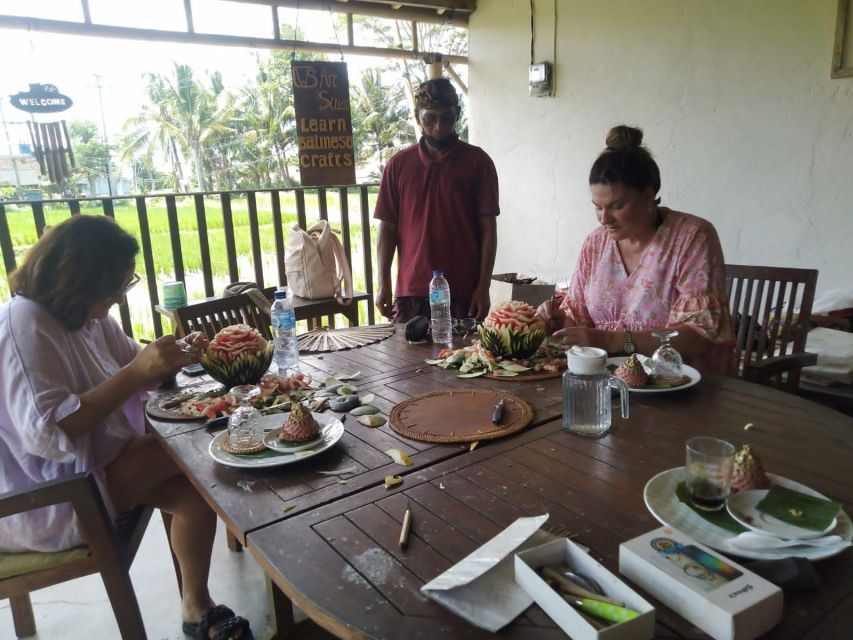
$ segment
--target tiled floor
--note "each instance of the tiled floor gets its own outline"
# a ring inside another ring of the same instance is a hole
[[[31,595],[38,632],[33,638],[41,640],[82,640],[119,638],[118,629],[102,582],[98,574],[35,592]],[[131,576],[139,602],[149,640],[186,640],[181,628],[180,604],[176,580],[159,511],[154,513],[131,571]],[[235,553],[228,551],[225,542],[224,529],[220,523],[215,544],[210,582],[212,595],[216,601],[224,603],[249,620],[257,638],[269,636],[267,596],[263,573],[249,553]],[[15,638],[8,600],[0,600],[0,639]],[[307,635],[313,638],[332,638],[310,623],[300,629],[300,636]]]

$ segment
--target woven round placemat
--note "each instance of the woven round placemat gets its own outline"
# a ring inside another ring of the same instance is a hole
[[[228,437],[221,438],[220,445],[219,445],[222,450],[228,453],[241,455],[256,453],[265,450],[266,446],[262,441],[256,445],[242,446],[244,445],[233,445]]]
[[[516,432],[527,426],[533,420],[533,410],[527,402],[511,394],[501,391],[482,389],[445,389],[415,396],[396,405],[389,414],[389,424],[394,431],[406,437],[421,441],[442,443],[469,442],[496,439]],[[491,417],[495,406],[502,398],[505,402],[502,418],[499,424],[492,424]]]
[[[182,398],[188,399],[200,393],[206,392],[223,386],[218,382],[207,380],[174,390],[161,390],[153,393],[146,404],[146,411],[151,417],[168,420],[189,420],[205,418],[202,416],[192,416],[184,413],[181,405],[183,401],[178,402]]]

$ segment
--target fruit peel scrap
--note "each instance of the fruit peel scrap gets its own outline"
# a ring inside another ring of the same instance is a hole
[[[402,484],[404,479],[401,476],[389,475],[384,477],[384,482],[386,490]]]
[[[413,464],[413,462],[409,456],[403,451],[399,449],[389,449],[384,452],[395,461],[398,465],[409,466]]]
[[[340,470],[317,471],[318,474],[324,475],[337,476],[341,475],[352,474],[356,472],[357,470],[355,466],[353,466]]]

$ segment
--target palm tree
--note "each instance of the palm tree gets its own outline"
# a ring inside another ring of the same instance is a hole
[[[263,175],[255,176],[262,186],[269,186],[275,182],[292,187],[296,182],[291,176],[289,160],[295,157],[295,114],[290,76],[290,56],[282,52],[274,51],[266,62],[257,57],[258,71],[254,85],[243,88],[236,105],[235,125],[239,134],[242,154],[247,162],[242,163],[248,171]]]
[[[351,85],[351,98],[353,125],[358,162],[378,162],[380,175],[386,161],[392,152],[401,146],[414,142],[414,138],[408,125],[406,105],[402,85],[385,86],[382,81],[382,69],[366,69],[362,73],[359,85]]]
[[[171,161],[176,181],[179,185],[183,183],[183,172],[181,166],[181,156],[192,158],[197,188],[205,191],[208,185],[204,168],[209,162],[205,155],[208,141],[218,135],[232,131],[230,120],[232,109],[219,72],[209,75],[209,89],[193,77],[193,71],[189,66],[176,63],[174,79],[157,74],[145,74],[149,104],[143,106],[141,113],[127,122],[125,126],[126,133],[122,145],[126,157],[141,149],[149,157],[158,148]]]

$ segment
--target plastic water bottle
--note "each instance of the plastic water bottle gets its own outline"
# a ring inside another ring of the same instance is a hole
[[[452,347],[452,335],[450,301],[450,291],[449,284],[443,276],[443,272],[439,270],[433,270],[433,277],[429,285],[429,293],[432,339],[435,344],[445,344]]]
[[[276,291],[274,295],[274,302],[271,308],[271,320],[274,343],[274,358],[277,368],[277,373],[282,376],[290,369],[298,368],[299,356],[295,312],[286,287]]]

